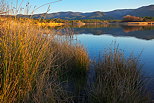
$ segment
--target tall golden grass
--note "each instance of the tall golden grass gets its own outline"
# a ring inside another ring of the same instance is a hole
[[[65,64],[67,64],[67,68],[74,68],[74,67],[83,69],[88,67],[88,56],[82,46],[71,45],[68,41],[64,42],[58,42],[55,40],[55,35],[53,35],[53,32],[48,29],[35,26],[29,19],[24,21],[11,18],[0,18],[1,25],[0,30],[0,52],[1,58],[0,56],[1,65],[0,63],[1,68],[0,72],[1,74],[1,78],[0,87],[1,85],[0,102],[2,103],[25,102],[33,101],[34,102],[38,102],[42,103],[52,101],[52,103],[57,102],[62,102],[66,101],[69,97],[64,97],[68,95],[64,91],[59,85],[58,78],[57,68],[63,69]],[[45,35],[49,34],[50,37]]]
[[[139,63],[139,58],[132,55],[130,57],[126,58],[123,51],[119,50],[119,47],[111,48],[104,52],[103,56],[100,56],[100,59],[95,67],[96,71],[96,80],[93,86],[93,88],[91,94],[91,99],[92,103],[150,103],[150,97],[145,88],[146,79],[143,77],[141,69],[141,65]]]
[[[141,74],[137,59],[133,57],[125,58],[123,53],[116,48],[113,50],[111,49],[107,51],[99,62],[96,66],[96,80],[93,86],[84,97],[80,97],[81,87],[82,85],[85,90],[88,88],[85,85],[87,81],[83,80],[86,76],[90,61],[87,52],[81,45],[72,43],[72,36],[57,36],[57,33],[45,27],[42,27],[35,25],[39,22],[36,20],[10,17],[0,17],[0,103],[65,103],[69,103],[80,102],[84,103],[88,102],[95,103],[140,103],[149,102],[149,99],[147,95],[145,95],[144,84],[144,80]],[[69,92],[64,89],[62,83],[65,76],[66,80],[70,78],[76,82],[75,85],[81,84],[77,82],[84,81],[81,86],[74,88],[79,89],[76,94],[72,96]],[[5,2],[2,2],[3,6],[0,7],[0,14],[7,13],[8,9],[3,9],[6,8]],[[19,12],[15,9],[16,13]]]
[[[2,86],[1,101],[6,102],[14,102],[18,100],[23,99],[23,97],[27,95],[28,92],[32,90],[32,85],[35,80],[35,77],[38,70],[43,61],[46,59],[46,55],[47,55],[51,56],[45,52],[49,50],[49,40],[45,38],[39,37],[38,35],[43,33],[43,31],[36,27],[34,27],[29,23],[23,22],[25,23],[20,23],[20,21],[13,20],[11,19],[7,19],[2,23],[1,30],[1,43],[0,45],[2,56],[1,58],[2,62],[1,70],[2,74]]]

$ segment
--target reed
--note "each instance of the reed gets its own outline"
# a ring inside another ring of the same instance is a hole
[[[57,50],[55,55],[59,58],[58,59],[57,58],[55,62],[56,64],[54,65],[62,65],[58,68],[61,68],[61,72],[70,72],[70,75],[74,75],[74,73],[76,77],[77,75],[81,76],[82,74],[85,75],[87,70],[88,70],[90,61],[89,58],[88,54],[84,48],[84,47],[78,44],[73,43],[73,40],[70,40],[73,38],[68,38],[68,36],[63,36],[61,40],[61,36],[59,41],[59,37],[58,39],[59,43],[56,45],[54,45]]]
[[[5,103],[14,102],[23,99],[23,97],[27,95],[28,92],[32,90],[32,85],[35,80],[35,76],[40,66],[46,57],[46,51],[48,50],[49,44],[49,40],[46,38],[39,37],[38,34],[42,34],[44,32],[39,29],[40,28],[35,27],[30,24],[26,22],[22,23],[18,21],[10,19],[7,19],[6,21],[2,23],[1,30],[1,42],[0,46],[2,55],[1,58],[2,64],[1,66],[2,80],[1,103],[2,101]]]
[[[100,59],[95,67],[96,69],[96,80],[93,86],[93,88],[91,94],[91,99],[92,103],[145,103],[150,101],[149,97],[146,93],[145,86],[145,79],[142,74],[141,70],[141,66],[139,63],[139,62],[138,58],[135,57],[131,55],[131,56],[127,58],[125,57],[123,52],[117,48],[113,48],[115,49],[110,49],[105,52],[103,56],[100,56]]]
[[[0,102],[5,103],[21,102],[25,101],[26,102],[33,101],[42,103],[52,101],[53,103],[58,101],[59,102],[65,101],[70,98],[67,95],[67,94],[62,88],[60,84],[59,77],[58,73],[59,69],[65,69],[71,68],[75,69],[79,68],[79,71],[83,69],[88,67],[88,59],[87,54],[83,48],[84,47],[69,44],[68,41],[65,43],[59,42],[55,40],[55,36],[51,30],[44,28],[39,27],[35,25],[29,20],[20,20],[12,18],[0,18],[1,25],[0,30],[0,57],[1,65],[0,63],[1,68],[0,72],[1,82],[0,84],[1,88],[0,98]],[[47,36],[48,33],[51,36]],[[64,67],[67,66],[67,68]]]
[[[45,27],[35,25],[39,23],[37,20],[12,17],[0,17],[0,103],[41,103],[72,103],[76,102],[107,103],[140,103],[149,102],[149,98],[144,88],[145,84],[145,80],[142,75],[138,59],[132,56],[125,58],[124,53],[117,48],[107,50],[103,56],[95,66],[95,70],[96,74],[95,81],[92,88],[90,88],[90,94],[85,92],[85,96],[81,97],[81,94],[83,89],[87,90],[87,72],[89,68],[90,62],[88,54],[82,45],[76,44],[72,41],[72,35],[66,36],[61,35],[57,35],[58,33]],[[74,81],[75,87],[75,94],[70,93],[64,86],[63,81],[69,80]],[[8,9],[3,9],[7,7],[4,2],[1,2],[0,5],[5,5],[0,7],[0,14],[8,14]]]

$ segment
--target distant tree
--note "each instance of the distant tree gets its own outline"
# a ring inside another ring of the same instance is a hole
[[[154,17],[143,17],[144,21],[154,21]]]
[[[104,21],[105,20],[93,19],[82,19],[84,20],[80,20],[84,23],[103,23]]]
[[[139,21],[137,22],[141,21],[140,22],[144,20],[143,18],[134,16],[128,15],[126,16],[124,16],[123,19],[124,22],[132,22]]]
[[[60,19],[58,18],[53,18],[55,19],[50,19],[50,22],[57,23],[67,23],[69,21],[67,20]]]

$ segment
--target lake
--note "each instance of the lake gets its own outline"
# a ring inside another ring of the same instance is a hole
[[[154,27],[150,26],[136,26],[116,25],[88,25],[86,26],[78,27],[74,27],[68,28],[72,30],[76,37],[77,39],[76,43],[77,42],[83,45],[86,49],[89,55],[89,56],[92,60],[95,59],[97,60],[98,56],[103,53],[104,50],[109,48],[113,46],[113,45],[115,41],[118,46],[119,44],[119,49],[123,50],[125,54],[126,57],[133,53],[136,56],[140,56],[140,64],[143,64],[142,70],[145,76],[146,77],[151,78],[148,86],[149,90],[153,93],[154,93],[154,84],[153,80],[154,76]],[[140,55],[141,53],[141,57]]]

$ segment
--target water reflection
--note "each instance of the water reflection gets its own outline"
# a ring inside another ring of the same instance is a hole
[[[74,35],[75,34],[87,34],[100,35],[109,34],[116,37],[117,36],[123,36],[121,37],[126,36],[133,37],[141,39],[149,40],[154,39],[154,26],[132,26],[124,25],[114,24],[110,25],[107,24],[103,25],[85,25],[80,27],[78,26],[64,26],[54,28],[58,30],[60,30],[58,29],[63,30],[65,29],[66,31],[66,28],[73,28]]]
[[[140,63],[143,64],[143,72],[146,77],[154,78],[154,62],[153,64],[154,58],[154,27],[150,26],[133,26],[121,25],[117,25],[113,24],[115,25],[87,25],[79,27],[77,26],[71,26],[65,27],[67,26],[60,27],[56,27],[55,29],[62,32],[61,34],[67,34],[71,32],[69,31],[73,31],[72,34],[76,34],[77,38],[77,42],[78,42],[84,46],[86,48],[89,55],[91,59],[97,59],[100,53],[104,53],[103,52],[105,49],[110,47],[112,42],[115,41],[119,44],[119,48],[124,51],[126,57],[127,56],[128,56],[133,52],[135,56],[138,56],[142,51],[142,54],[140,58]],[[154,97],[154,81],[152,78],[152,80],[148,86],[149,89],[152,93]],[[74,87],[79,89],[81,89],[80,86],[78,87]],[[81,83],[82,85],[84,88],[84,83]],[[79,94],[78,92],[77,90],[77,94]]]
[[[154,62],[153,64],[154,58],[154,26],[135,26],[121,25],[117,24],[111,25],[105,24],[107,25],[85,25],[80,27],[76,26],[68,26],[58,27],[54,29],[59,30],[64,33],[60,33],[62,34],[67,34],[71,31],[73,31],[72,34],[76,34],[77,38],[79,43],[83,44],[87,50],[89,54],[90,58],[97,58],[100,52],[104,51],[105,48],[108,48],[111,43],[111,42],[115,41],[120,45],[120,49],[124,50],[125,51],[125,55],[128,55],[132,53],[133,51],[136,56],[137,56],[143,51],[141,58],[144,65],[144,70],[154,77]]]

